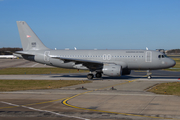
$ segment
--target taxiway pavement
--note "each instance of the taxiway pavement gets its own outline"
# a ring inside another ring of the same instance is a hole
[[[71,120],[69,119],[80,120],[84,119],[100,120],[104,119],[111,120],[134,120],[175,119],[180,119],[180,97],[171,95],[160,95],[152,93],[146,91],[146,89],[151,87],[158,83],[169,82],[179,82],[180,74],[179,72],[172,72],[157,70],[159,71],[152,71],[152,79],[145,78],[146,72],[142,71],[133,71],[130,76],[124,76],[115,78],[103,76],[103,79],[95,79],[90,83],[65,87],[57,89],[35,90],[18,91],[8,92],[0,92],[0,119],[32,119],[36,120],[43,119],[51,119],[53,120],[60,119]],[[48,75],[34,75],[34,77],[31,75],[24,75],[11,76],[11,79],[20,79],[20,76],[23,78],[45,79],[56,80],[63,79],[67,80],[72,79],[86,80],[86,73],[79,73],[75,74],[67,73],[68,74]]]

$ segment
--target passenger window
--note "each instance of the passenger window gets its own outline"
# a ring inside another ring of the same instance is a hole
[[[164,58],[164,55],[162,55],[162,58]]]
[[[159,55],[158,58],[161,58],[161,55]]]

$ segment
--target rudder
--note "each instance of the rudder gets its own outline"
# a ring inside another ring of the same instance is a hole
[[[21,42],[23,49],[23,50],[27,51],[28,50],[41,50],[50,49],[46,47],[37,36],[33,31],[28,25],[25,21],[17,21],[17,24],[18,28],[21,41]]]

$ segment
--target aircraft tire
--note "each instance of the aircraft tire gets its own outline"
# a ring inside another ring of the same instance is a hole
[[[150,79],[152,78],[151,75],[148,75],[147,78]]]
[[[90,80],[94,78],[94,75],[92,74],[88,74],[87,77],[89,80]]]
[[[99,72],[96,73],[96,78],[101,78],[102,76],[103,75]]]

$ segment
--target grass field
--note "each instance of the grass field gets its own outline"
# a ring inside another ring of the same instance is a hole
[[[159,84],[148,90],[150,92],[152,92],[158,94],[174,95],[180,96],[180,82],[173,82],[169,83],[163,83]]]
[[[68,86],[80,84],[86,83],[90,83],[92,81],[73,80],[0,80],[0,91],[12,91],[23,90],[27,90],[44,89],[54,89]]]
[[[164,83],[156,85],[156,86],[149,90],[147,91],[152,92],[157,94],[161,94],[174,95],[180,96],[180,82],[173,82],[169,83]],[[172,68],[166,69],[164,70],[173,71],[180,71],[180,58],[171,58],[176,61],[176,65]]]
[[[176,66],[175,64],[174,68],[180,68],[180,58],[174,58],[172,59],[176,61]]]
[[[72,73],[85,72],[89,72],[86,70],[79,70],[79,71],[76,69],[71,69],[55,68],[7,68],[5,69],[1,69],[0,71],[0,75],[14,75],[29,74],[51,74],[66,73]]]

